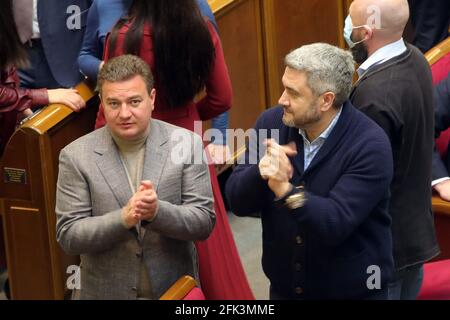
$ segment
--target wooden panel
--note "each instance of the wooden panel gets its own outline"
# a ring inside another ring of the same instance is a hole
[[[76,87],[85,101],[89,100],[87,108],[78,113],[73,112],[67,107],[60,105],[50,105],[19,128],[11,138],[5,150],[0,166],[0,170],[4,173],[6,168],[14,168],[19,172],[25,172],[27,178],[9,182],[0,179],[0,208],[2,208],[6,243],[6,252],[12,299],[62,299],[65,294],[66,269],[68,265],[75,264],[79,261],[78,257],[71,257],[64,254],[56,241],[56,231],[55,198],[59,151],[66,145],[80,136],[92,131],[97,110],[98,102],[93,93],[86,85],[82,84]]]
[[[237,1],[233,0],[208,0],[208,2],[210,6],[216,17],[217,17],[225,12],[224,11],[223,9],[227,8],[229,5],[234,3],[235,2]]]
[[[267,68],[266,77],[268,85],[268,100],[272,106],[277,104],[278,99],[282,92],[281,78],[284,72],[284,58],[290,51],[303,45],[318,42],[324,42],[343,46],[344,42],[343,37],[344,16],[345,12],[344,6],[346,0],[265,0],[263,9],[264,13],[264,29],[266,44],[266,64]]]
[[[26,139],[25,135],[16,135],[17,143],[13,145],[8,145],[5,149],[2,159],[3,163],[8,163],[8,165],[1,166],[2,170],[0,183],[1,197],[8,198],[14,197],[16,199],[31,201],[32,194],[31,190],[31,186],[29,182],[30,177],[29,166],[29,161],[33,159],[33,155],[29,154],[29,150],[22,147],[26,145]],[[7,170],[26,170],[22,171],[26,177],[26,183],[5,183],[5,175],[7,174]],[[9,147],[9,151],[5,150]]]
[[[225,58],[227,63],[233,88],[233,104],[230,114],[230,128],[240,128],[247,129],[253,127],[256,119],[266,108],[264,74],[263,45],[261,29],[261,22],[260,7],[261,1],[257,0],[246,0],[242,1],[234,1],[221,11],[217,13],[217,20],[223,45]]]
[[[6,210],[3,208],[3,204],[1,200],[0,203],[0,270],[6,268],[6,255],[4,239],[4,234],[5,234],[4,230],[3,213]]]
[[[22,207],[16,207],[6,202],[6,218],[5,220],[7,233],[6,234],[7,239],[17,239],[13,242],[8,242],[7,252],[8,256],[8,270],[10,279],[15,279],[10,281],[11,295],[16,299],[45,299],[45,297],[53,297],[53,287],[48,285],[51,281],[51,269],[47,236],[47,226],[41,217],[42,213],[38,208]],[[26,292],[19,288],[27,288]]]

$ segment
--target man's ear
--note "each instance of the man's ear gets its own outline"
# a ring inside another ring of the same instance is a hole
[[[374,32],[372,28],[370,26],[364,25],[363,28],[364,32],[363,36],[364,41],[370,40],[373,36],[373,32]]]
[[[336,97],[335,93],[328,91],[330,92],[325,92],[325,93],[321,95],[320,100],[321,104],[321,108],[320,108],[322,112],[325,112],[332,108]]]
[[[149,97],[151,102],[152,110],[153,111],[155,106],[156,94],[156,90],[153,88],[150,93]]]

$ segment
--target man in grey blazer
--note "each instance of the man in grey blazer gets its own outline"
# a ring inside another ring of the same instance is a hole
[[[139,57],[124,55],[111,60],[102,68],[98,80],[99,91],[105,110],[107,126],[80,138],[61,150],[56,202],[57,226],[57,240],[67,254],[81,255],[80,276],[80,285],[74,292],[74,297],[82,299],[157,299],[181,276],[190,275],[199,280],[196,250],[193,241],[207,239],[214,226],[213,198],[208,169],[203,156],[203,145],[200,137],[191,132],[151,118],[156,94],[150,69]]]

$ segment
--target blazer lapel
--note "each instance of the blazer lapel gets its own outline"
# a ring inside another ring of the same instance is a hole
[[[167,159],[168,153],[168,134],[165,128],[160,125],[158,121],[152,120],[151,125],[149,137],[146,144],[143,173],[142,180],[150,180],[156,189],[157,192],[160,179]]]
[[[107,128],[105,126],[103,140],[99,142],[98,146],[95,148],[95,152],[100,156],[96,163],[96,164],[118,202],[120,207],[124,207],[132,196],[133,192],[130,188],[126,173],[121,161],[118,149],[115,144]]]
[[[165,128],[156,120],[151,120],[150,127],[150,133],[147,140],[145,153],[143,173],[142,176],[142,180],[147,180],[151,181],[157,192],[162,173],[166,163],[168,154],[168,134]],[[143,241],[146,233],[146,228],[141,229],[142,234],[141,236]]]

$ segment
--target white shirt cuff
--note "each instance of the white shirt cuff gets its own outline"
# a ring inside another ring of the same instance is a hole
[[[443,178],[437,179],[432,181],[432,187],[436,186],[438,183],[448,180],[450,180],[450,177],[445,177]]]

